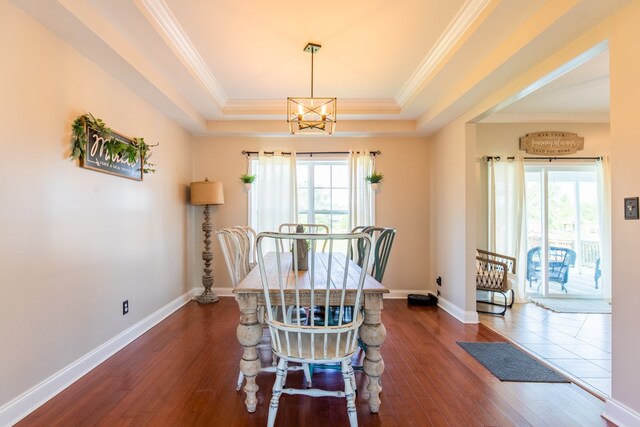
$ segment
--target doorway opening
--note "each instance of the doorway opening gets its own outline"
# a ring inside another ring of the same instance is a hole
[[[594,298],[601,299],[605,296],[601,270],[602,238],[602,205],[598,182],[598,172],[595,164],[570,165],[554,163],[542,165],[538,164],[525,164],[526,244],[526,275],[525,292],[527,296],[534,296],[565,298]]]

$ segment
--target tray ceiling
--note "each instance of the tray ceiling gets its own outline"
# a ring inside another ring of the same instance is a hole
[[[302,50],[308,41],[323,45],[314,63],[314,95],[338,97],[338,135],[386,134],[409,135],[433,133],[442,125],[481,103],[555,55],[558,68],[570,59],[556,53],[628,2],[628,0],[501,0],[402,0],[391,2],[381,0],[327,1],[316,7],[277,0],[266,2],[246,2],[231,0],[91,0],[52,0],[46,3],[29,0],[13,0],[27,12],[196,135],[286,135],[285,106],[286,96],[308,96],[310,89],[310,55]],[[545,92],[557,108],[548,112],[594,114],[608,108],[608,93],[602,79],[608,80],[608,62],[605,54],[592,65],[562,73],[564,77],[527,104],[523,99],[495,114],[520,116],[545,110]],[[572,76],[582,83],[591,82],[595,91],[592,102],[575,101],[576,96],[564,96],[576,83]],[[606,35],[575,47],[575,56],[606,39]]]

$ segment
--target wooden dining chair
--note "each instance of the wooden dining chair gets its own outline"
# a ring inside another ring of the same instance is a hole
[[[348,321],[344,321],[340,315],[336,326],[328,326],[329,320],[326,316],[322,325],[316,324],[313,316],[309,316],[309,324],[302,322],[299,316],[277,318],[277,306],[283,311],[293,302],[298,306],[308,303],[311,311],[318,307],[325,307],[337,304],[341,314],[344,310],[348,290],[354,294],[354,300],[349,303],[359,307],[362,301],[362,291],[366,275],[365,270],[356,266],[351,260],[351,248],[344,254],[333,250],[335,246],[345,242],[348,249],[354,241],[362,238],[367,263],[371,249],[371,237],[366,233],[348,234],[303,234],[260,233],[257,240],[258,262],[267,310],[267,323],[271,337],[272,347],[279,358],[277,372],[269,407],[268,426],[274,426],[281,393],[293,395],[300,394],[315,397],[345,397],[347,402],[347,414],[351,426],[357,426],[357,416],[355,404],[355,379],[350,360],[357,348],[359,328],[363,321],[363,315],[360,310]],[[331,391],[319,389],[303,389],[285,388],[287,368],[290,362],[309,364],[340,364],[344,383],[344,391]],[[271,247],[273,240],[279,245],[282,240],[292,241],[295,245],[310,241],[310,254],[307,272],[299,271],[297,258],[287,253],[276,252],[276,267],[266,270],[264,258],[264,247]],[[320,241],[328,239],[328,252],[316,254],[315,249]],[[330,310],[324,310],[327,317]]]
[[[371,236],[374,242],[373,259],[369,272],[378,282],[382,283],[383,279],[391,252],[396,233],[396,229],[392,228],[369,226],[371,227],[365,227],[363,231]],[[358,265],[363,265],[360,261]]]
[[[235,288],[237,285],[244,277],[241,272],[242,254],[241,243],[240,243],[238,234],[229,229],[220,229],[215,231],[218,239],[229,276],[231,280],[232,287]]]
[[[241,281],[250,272],[253,267],[250,262],[251,258],[251,241],[249,236],[247,232],[243,230],[236,227],[233,227],[226,229],[236,237],[239,246],[240,254],[240,265],[238,266],[240,279]]]
[[[249,246],[248,261],[251,269],[257,265],[256,256],[256,246],[255,246],[257,235],[256,231],[252,227],[248,226],[234,226],[233,228],[243,231],[246,235],[249,241]]]
[[[234,228],[219,229],[216,232],[231,281],[232,287],[235,288],[238,284],[248,273],[248,266],[246,260],[248,255],[246,237],[245,231]],[[272,357],[272,366],[262,367],[260,372],[276,372],[275,363],[276,359],[275,352]],[[244,381],[244,374],[240,371],[237,378],[236,386],[236,390],[240,390]],[[308,384],[311,384],[311,374],[308,366],[298,367],[305,371],[305,376]],[[260,348],[270,348],[271,346],[267,335],[258,346]],[[265,320],[265,312],[258,313],[258,321],[266,327]]]
[[[297,226],[303,226],[303,233],[314,234],[329,234],[330,230],[328,226],[324,224],[304,224],[284,223],[279,226],[279,233],[296,233]],[[280,243],[280,249],[282,253],[289,250],[291,246],[291,241],[282,240],[278,243]],[[327,240],[325,240],[322,246],[323,253],[326,249]]]

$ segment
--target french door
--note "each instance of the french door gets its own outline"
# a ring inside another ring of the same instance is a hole
[[[527,238],[526,289],[527,294],[557,297],[590,298],[601,298],[603,294],[600,266],[600,258],[602,243],[602,205],[600,199],[597,170],[595,165],[564,165],[556,163],[542,165],[538,163],[525,165],[526,225]]]

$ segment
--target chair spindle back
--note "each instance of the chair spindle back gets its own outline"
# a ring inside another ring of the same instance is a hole
[[[345,310],[350,306],[361,307],[362,291],[367,273],[350,259],[353,246],[362,247],[364,260],[368,264],[372,246],[371,236],[365,233],[328,234],[259,233],[257,241],[258,264],[262,282],[267,313],[267,323],[271,332],[273,350],[280,356],[303,362],[340,360],[357,349],[358,329],[364,319],[360,309],[354,309],[352,315],[345,316]],[[308,271],[301,270],[297,256],[287,252],[264,253],[264,248],[275,244],[278,248],[285,241],[292,241],[294,249],[302,245],[308,256]],[[336,326],[324,326],[330,324],[328,317],[332,310],[324,310],[324,322],[317,324],[313,315],[307,317],[307,322],[303,321],[299,311],[302,306],[314,314],[316,307],[338,306],[338,320]],[[334,251],[337,242],[346,242],[347,254]],[[327,241],[328,252],[315,252],[319,241]],[[277,312],[286,313],[289,306],[294,307],[292,316],[277,317]],[[265,263],[265,256],[276,257],[276,263]],[[266,265],[273,266],[267,271]]]

